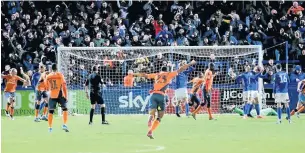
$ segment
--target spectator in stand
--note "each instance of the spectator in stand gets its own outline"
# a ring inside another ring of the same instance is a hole
[[[265,69],[268,74],[268,78],[266,78],[265,77],[264,82],[271,83],[272,81],[272,77],[274,73],[275,75],[276,71],[276,65],[274,65],[274,59],[269,59],[268,63],[269,64],[265,65]]]
[[[302,14],[302,11],[304,11],[304,8],[301,6],[299,6],[298,2],[293,2],[293,6],[290,7],[287,12],[288,15],[297,15],[298,16]]]
[[[41,62],[50,64],[56,61],[56,51],[59,46],[88,46],[92,47],[125,46],[162,46],[175,45],[179,46],[220,45],[262,45],[263,49],[288,41],[289,59],[300,61],[299,63],[304,70],[304,44],[305,32],[304,3],[292,2],[293,6],[287,1],[272,2],[266,1],[260,3],[246,2],[247,3],[226,1],[220,2],[209,1],[187,2],[158,2],[154,1],[142,2],[127,0],[118,0],[113,2],[99,1],[82,1],[72,2],[68,1],[59,3],[51,1],[47,2],[24,1],[4,2],[1,13],[3,18],[2,26],[1,53],[1,58],[3,67],[8,64],[12,67],[17,67],[22,66],[26,71]],[[285,58],[285,48],[283,44],[267,51],[267,58],[274,58],[278,60]],[[105,56],[111,59],[123,59],[122,53]],[[127,56],[131,53],[124,52]],[[245,5],[245,9],[241,8]]]
[[[124,0],[121,1],[121,2],[118,0],[117,1],[117,5],[119,9],[120,14],[120,18],[123,19],[123,23],[127,26],[125,27],[129,27],[129,19],[127,18],[129,13],[128,10],[128,9],[132,4],[132,0],[129,0],[128,5],[127,2]]]
[[[274,59],[269,59],[267,66],[266,64],[265,67],[265,68],[267,72],[272,72],[272,74],[275,74],[276,72],[276,66],[274,64]]]
[[[103,45],[104,41],[103,37],[102,39],[101,37],[101,33],[100,32],[96,34],[96,38],[94,39],[93,40],[95,48],[96,47],[101,47]]]
[[[295,71],[290,74],[290,83],[297,83],[303,80],[304,78],[305,80],[305,73],[302,72],[302,70],[301,66],[297,65],[295,67]]]
[[[147,2],[143,7],[143,9],[146,13],[146,17],[150,16],[151,14],[152,16],[153,7],[156,11],[157,10],[159,9],[153,4],[153,0],[148,0]]]
[[[128,75],[124,77],[124,87],[133,87],[134,85],[134,80],[133,71],[132,70],[128,70]]]

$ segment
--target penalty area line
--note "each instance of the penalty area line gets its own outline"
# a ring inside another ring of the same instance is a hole
[[[137,153],[146,152],[157,152],[165,149],[165,147],[163,146],[147,145],[140,145],[146,147],[151,147],[148,149],[144,149],[134,151]]]

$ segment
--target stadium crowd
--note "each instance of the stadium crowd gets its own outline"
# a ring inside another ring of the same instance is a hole
[[[289,60],[296,60],[298,65],[292,72],[298,74],[305,70],[305,48],[304,44],[305,32],[305,19],[304,15],[305,1],[295,2],[281,0],[277,1],[238,2],[234,1],[186,1],[182,2],[174,1],[136,1],[126,0],[105,2],[107,1],[76,1],[72,2],[48,1],[2,1],[1,15],[2,25],[1,54],[2,70],[6,70],[10,67],[22,67],[27,72],[31,73],[37,66],[41,62],[47,65],[56,62],[57,48],[61,46],[80,47],[136,46],[200,46],[223,45],[262,45],[265,50],[264,58],[268,61],[267,67],[274,70],[273,63],[285,59],[285,42],[288,41]],[[69,75],[76,73],[86,76],[88,74],[86,64],[78,64],[77,68],[70,71]],[[148,59],[137,59],[135,70],[147,68],[143,63],[149,63]],[[156,57],[157,61],[163,62],[162,57]],[[71,66],[75,65],[75,61],[71,60]],[[104,62],[105,66],[113,63]],[[154,64],[150,64],[152,68]]]

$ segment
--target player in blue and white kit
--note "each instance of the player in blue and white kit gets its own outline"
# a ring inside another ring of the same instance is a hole
[[[290,123],[291,123],[290,116],[289,100],[288,89],[288,85],[289,77],[287,73],[283,71],[282,70],[282,66],[279,64],[277,64],[276,67],[276,72],[278,72],[274,74],[274,82],[273,91],[275,95],[275,103],[277,103],[277,107],[278,119],[277,124],[280,124],[281,122],[282,107],[282,103],[286,105],[285,106],[287,114],[287,118],[289,122]]]
[[[250,71],[249,72],[250,67],[247,67],[246,71],[249,71],[243,74],[237,78],[237,81],[241,79],[243,80],[244,85],[243,100],[248,102],[245,105],[244,109],[245,113],[244,114],[244,118],[246,118],[250,114],[252,105],[254,104],[256,112],[257,112],[257,118],[262,118],[262,116],[260,114],[260,109],[258,97],[259,96],[258,89],[258,84],[259,78],[267,78],[267,75],[269,74],[263,75],[262,76],[263,69],[261,69],[257,66],[256,66],[253,71]]]
[[[189,114],[189,110],[188,97],[189,97],[187,88],[188,80],[188,75],[192,72],[193,72],[195,68],[193,67],[189,67],[188,69],[178,74],[178,75],[176,78],[176,87],[177,89],[175,91],[175,99],[177,102],[175,109],[175,114],[176,112],[177,117],[180,117],[179,110],[181,104],[183,103],[185,104],[185,108],[186,116],[190,115]],[[179,63],[179,67],[186,65],[186,61],[184,60]]]
[[[251,103],[250,100],[250,96],[251,94],[248,88],[249,88],[250,71],[250,67],[248,64],[245,68],[245,72],[241,74],[235,78],[236,82],[239,83],[241,82],[243,85],[243,99],[244,105],[243,109],[244,119],[246,119],[248,115],[248,112],[250,112]],[[233,75],[232,77],[234,78],[235,76]]]
[[[264,71],[263,67],[255,66],[253,70],[253,71],[250,72],[249,87],[248,89],[250,93],[250,102],[251,104],[247,114],[250,114],[251,110],[252,104],[254,104],[255,109],[257,113],[257,118],[262,118],[261,114],[260,113],[259,98],[258,100],[259,96],[259,78],[263,78],[264,79],[268,78],[268,73],[267,73],[264,75],[262,75],[263,70]]]

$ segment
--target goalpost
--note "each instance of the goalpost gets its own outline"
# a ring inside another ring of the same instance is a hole
[[[85,80],[90,73],[93,65],[98,65],[100,74],[107,87],[103,88],[102,93],[106,106],[106,114],[148,114],[149,92],[152,87],[153,82],[144,78],[136,77],[134,87],[124,87],[123,83],[123,79],[127,74],[128,70],[132,70],[136,73],[158,73],[163,65],[170,66],[175,70],[180,60],[185,60],[189,62],[194,59],[197,63],[194,70],[189,77],[189,80],[197,76],[198,72],[204,72],[207,68],[208,62],[214,62],[217,74],[214,80],[214,87],[213,85],[211,108],[213,113],[229,113],[228,108],[233,105],[241,107],[243,103],[242,98],[242,85],[237,83],[229,77],[234,73],[237,75],[244,72],[244,65],[248,64],[262,66],[263,54],[261,46],[248,46],[176,46],[154,47],[59,47],[57,57],[59,71],[63,73],[67,82],[68,90],[68,107],[71,114],[88,114],[90,110],[90,103],[85,94],[84,89]],[[175,87],[175,78],[171,83],[167,93],[169,101],[167,102],[166,113],[173,114],[175,110],[172,103],[174,94]],[[259,95],[263,95],[263,81],[259,80]],[[259,97],[261,105],[262,104],[264,96]],[[205,108],[200,112],[205,113]],[[191,89],[191,83],[188,88]],[[59,115],[61,113],[59,108]]]

